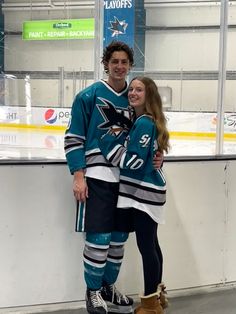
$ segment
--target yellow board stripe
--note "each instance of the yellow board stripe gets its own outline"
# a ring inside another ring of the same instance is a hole
[[[184,138],[188,137],[197,138],[203,138],[210,139],[208,138],[215,139],[216,137],[216,133],[214,132],[190,132],[174,131],[170,131],[170,137],[173,138],[178,138],[182,137]],[[236,138],[236,133],[224,133],[224,139],[233,140],[235,140]]]
[[[0,128],[10,128],[27,129],[31,129],[41,131],[45,130],[46,132],[47,130],[54,131],[63,131],[63,133],[66,129],[66,126],[45,125],[35,125],[27,124],[7,123],[0,123]],[[177,131],[170,131],[170,137],[173,138],[192,138],[215,139],[216,137],[216,133],[214,132],[197,132]],[[236,140],[236,133],[224,133],[224,139],[229,140]]]
[[[12,128],[29,129],[47,130],[60,130],[65,131],[66,127],[67,126],[63,126],[47,125],[37,125],[25,124],[21,124],[11,123],[13,124],[7,123],[0,123],[0,128]]]

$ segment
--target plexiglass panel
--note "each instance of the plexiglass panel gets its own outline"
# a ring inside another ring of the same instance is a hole
[[[169,119],[169,127],[171,134],[171,155],[210,155],[215,153],[215,116],[217,109],[217,98],[219,55],[220,13],[220,2],[203,1],[182,1],[165,3],[164,1],[154,2],[147,6],[147,17],[146,48],[145,63],[146,71],[150,71],[160,88],[167,87],[171,90],[172,98],[171,102],[166,108],[167,112],[166,114]]]
[[[231,3],[228,7],[228,26],[226,46],[226,77],[224,99],[224,106],[223,108],[225,112],[223,121],[224,123],[223,152],[225,154],[236,154],[236,59],[234,56],[236,53],[236,34],[235,30],[236,20],[236,7],[235,3]]]

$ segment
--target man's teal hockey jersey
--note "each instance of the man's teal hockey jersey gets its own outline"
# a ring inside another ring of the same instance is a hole
[[[98,139],[112,128],[116,131],[118,140],[125,130],[129,130],[131,126],[130,115],[128,108],[127,92],[128,87],[119,93],[115,92],[106,82],[102,80],[93,84],[82,91],[75,97],[72,107],[71,114],[71,118],[65,136],[65,152],[68,165],[72,174],[79,169],[86,169],[86,176],[110,182],[119,182],[119,168],[114,166],[104,158],[98,146]]]
[[[164,217],[163,206],[166,201],[166,183],[162,169],[155,170],[153,166],[153,158],[158,148],[157,145],[157,131],[155,123],[150,116],[144,115],[137,118],[129,134],[124,143],[124,132],[122,135],[124,144],[121,143],[121,138],[117,139],[118,138],[110,133],[105,134],[101,139],[99,143],[100,148],[104,156],[115,166],[120,167],[120,183],[118,203],[118,208],[127,208],[132,207],[143,211],[150,215],[157,223],[164,223]]]

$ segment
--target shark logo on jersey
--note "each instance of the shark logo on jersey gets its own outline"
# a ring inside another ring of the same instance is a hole
[[[97,127],[101,129],[107,129],[109,133],[113,133],[117,136],[119,136],[123,131],[127,131],[131,128],[132,124],[129,118],[128,119],[129,111],[123,108],[118,109],[109,101],[103,98],[99,97],[99,98],[103,103],[105,105],[97,104],[98,108],[102,116],[103,116],[104,122]]]

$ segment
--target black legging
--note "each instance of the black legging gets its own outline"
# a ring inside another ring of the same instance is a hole
[[[142,257],[143,266],[144,282],[144,295],[148,295],[153,293],[157,291],[157,285],[162,282],[163,262],[163,258],[162,254],[161,249],[158,242],[157,231],[158,224],[147,214],[139,210],[135,210],[134,219],[134,225],[136,236],[137,245],[139,250]]]

